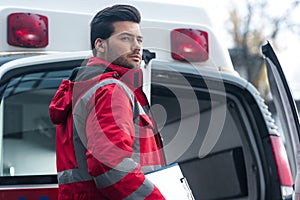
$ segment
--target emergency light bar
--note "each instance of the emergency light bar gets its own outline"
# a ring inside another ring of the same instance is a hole
[[[42,48],[48,46],[48,18],[42,15],[30,13],[13,13],[8,16],[7,31],[8,29],[7,40],[8,44],[19,47],[34,48]]]
[[[208,60],[209,53],[208,42],[208,33],[204,31],[193,29],[186,29],[182,28],[180,29],[176,29],[172,30],[171,35],[171,44],[172,58],[176,60],[182,61],[197,62],[202,62]]]

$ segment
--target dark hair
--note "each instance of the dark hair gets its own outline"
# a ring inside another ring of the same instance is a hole
[[[108,7],[100,11],[96,14],[92,20],[90,25],[91,27],[90,37],[91,47],[93,51],[94,56],[95,54],[95,48],[94,44],[96,39],[99,38],[106,40],[105,39],[109,38],[114,31],[114,27],[113,24],[114,22],[123,21],[129,21],[133,22],[140,23],[141,18],[140,13],[136,8],[130,5],[113,5],[115,6]]]

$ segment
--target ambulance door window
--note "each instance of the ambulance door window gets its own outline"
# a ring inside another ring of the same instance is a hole
[[[55,127],[50,120],[48,108],[51,100],[55,93],[62,79],[69,76],[70,70],[62,71],[44,71],[21,75],[11,79],[6,86],[5,91],[2,97],[1,104],[3,121],[2,152],[2,157],[1,176],[7,176],[41,175],[52,174],[56,174],[55,155]]]

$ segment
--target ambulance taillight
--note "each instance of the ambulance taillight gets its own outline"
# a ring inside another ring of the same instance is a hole
[[[272,145],[272,149],[276,163],[279,179],[281,186],[282,194],[285,200],[286,196],[290,195],[292,193],[294,182],[293,184],[293,179],[289,163],[286,151],[283,142],[282,142],[280,137],[276,136],[270,136],[270,141]]]
[[[195,29],[189,29],[179,28],[181,29],[176,29],[172,30],[171,35],[171,50],[172,58],[176,60],[182,61],[195,62],[203,62],[208,60],[209,56],[209,54],[208,33],[204,31]]]
[[[42,48],[48,46],[48,18],[42,15],[30,13],[13,13],[8,16],[7,30],[8,30],[7,36],[7,40],[8,44],[14,46],[18,47],[31,48]]]

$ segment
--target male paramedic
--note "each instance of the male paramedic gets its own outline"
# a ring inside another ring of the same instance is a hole
[[[164,165],[164,160],[162,152],[162,144],[154,122],[149,112],[149,106],[145,95],[142,90],[142,72],[140,68],[142,57],[142,47],[143,39],[140,28],[140,13],[135,7],[128,5],[114,5],[98,12],[91,21],[91,47],[94,55],[88,60],[86,65],[75,69],[68,80],[63,80],[49,107],[50,117],[56,125],[56,133],[58,184],[58,200],[117,200],[121,199],[132,200],[160,200],[165,199],[156,186],[145,177],[144,173],[157,169]]]

